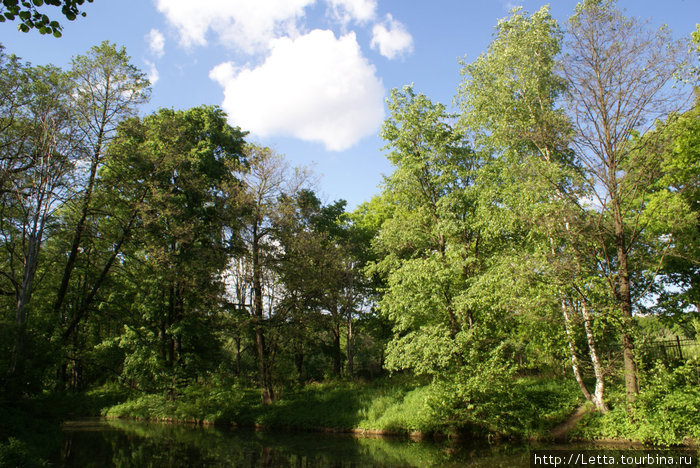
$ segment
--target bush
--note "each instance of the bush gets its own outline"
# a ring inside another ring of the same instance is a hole
[[[575,437],[592,439],[609,438],[623,438],[658,445],[674,445],[683,443],[685,439],[700,439],[700,378],[697,361],[691,361],[675,369],[670,369],[659,361],[647,374],[642,376],[642,389],[637,399],[628,412],[622,389],[610,395],[612,410],[604,415],[592,414],[582,420],[574,433]]]

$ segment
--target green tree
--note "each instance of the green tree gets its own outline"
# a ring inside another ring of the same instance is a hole
[[[640,218],[647,227],[638,242],[644,249],[635,248],[636,255],[645,257],[638,263],[644,267],[636,271],[634,279],[659,297],[651,311],[665,314],[668,318],[673,317],[680,322],[689,321],[700,312],[700,255],[698,237],[700,230],[700,215],[698,206],[700,170],[700,114],[697,100],[695,106],[686,112],[672,116],[663,123],[659,122],[656,129],[641,137],[645,142],[638,144],[645,150],[631,154],[624,164],[625,170],[639,178],[646,177],[648,189],[641,194],[647,199],[638,201],[645,211]],[[637,174],[639,166],[646,170],[648,174]]]
[[[12,130],[14,126],[31,99],[31,89],[29,85],[30,75],[28,71],[30,65],[21,62],[20,58],[12,54],[5,54],[4,47],[0,47],[0,97],[2,98],[0,106],[0,138],[2,138],[0,145],[0,193],[4,193],[11,189],[13,176],[28,169],[26,162],[22,157],[21,148],[22,133]]]
[[[277,307],[277,317],[288,321],[294,347],[294,359],[300,382],[305,375],[304,361],[309,349],[318,349],[314,342],[323,337],[322,329],[328,330],[332,342],[324,347],[330,350],[333,374],[339,377],[342,363],[341,338],[342,321],[339,285],[343,272],[341,249],[336,235],[339,230],[337,224],[338,218],[343,212],[344,200],[324,207],[313,191],[305,189],[291,196],[282,196],[280,203],[281,212],[275,224],[274,242],[279,243],[278,253],[275,257],[273,269],[282,288]]]
[[[3,0],[0,9],[0,22],[13,21],[18,18],[20,22],[17,29],[25,33],[35,29],[42,34],[51,34],[55,37],[62,37],[62,26],[58,21],[50,19],[48,15],[44,13],[39,9],[43,6],[52,6],[61,7],[61,14],[70,21],[74,20],[79,16],[86,16],[86,12],[81,12],[79,7],[85,3],[86,0]],[[94,0],[87,0],[89,4]]]
[[[587,237],[585,213],[579,202],[585,194],[570,149],[571,126],[567,115],[556,103],[566,88],[566,82],[555,73],[563,34],[546,6],[531,15],[519,8],[514,9],[509,17],[498,22],[493,43],[474,63],[462,65],[464,78],[459,88],[460,124],[473,135],[478,148],[490,156],[480,172],[478,182],[483,212],[481,218],[490,220],[482,230],[500,245],[480,279],[484,293],[503,308],[514,308],[529,321],[538,321],[533,311],[559,310],[563,318],[574,376],[587,399],[593,401],[599,410],[605,411],[603,372],[591,326],[592,297],[587,296],[582,285],[592,266],[582,241]],[[596,390],[592,394],[586,387],[575,345],[577,310],[583,314],[589,352],[596,376]]]
[[[567,83],[568,109],[574,123],[573,145],[579,162],[586,172],[587,183],[598,209],[596,238],[598,243],[601,272],[609,288],[609,295],[616,305],[622,340],[627,400],[632,402],[639,390],[635,355],[633,309],[646,288],[637,273],[644,269],[643,248],[637,248],[652,217],[644,195],[650,188],[648,176],[655,171],[656,158],[636,159],[634,167],[628,163],[633,155],[646,153],[651,140],[633,138],[639,133],[645,133],[650,123],[663,118],[685,105],[681,89],[672,86],[685,61],[686,47],[672,40],[667,29],[652,31],[641,21],[624,17],[612,0],[591,0],[580,3],[569,23],[562,73]]]
[[[57,317],[61,314],[77,260],[85,243],[84,236],[92,230],[88,223],[97,218],[97,212],[103,216],[109,212],[109,206],[103,202],[100,206],[95,205],[94,195],[98,173],[105,162],[105,149],[113,137],[120,122],[136,114],[137,106],[147,101],[150,93],[149,83],[144,74],[130,63],[130,58],[123,47],[119,49],[113,44],[105,41],[91,49],[87,55],[74,57],[70,74],[74,90],[71,109],[74,116],[74,123],[82,141],[78,156],[85,171],[76,175],[76,187],[73,198],[68,202],[65,211],[66,232],[72,232],[72,237],[53,305],[53,312]],[[93,284],[85,299],[78,301],[79,305],[64,313],[69,318],[63,332],[64,339],[69,338],[76,326],[86,314],[124,241],[124,237],[128,236],[133,219],[127,218],[121,232],[112,243],[116,247],[103,263],[102,271],[96,274],[97,281]]]
[[[450,126],[450,116],[441,104],[434,104],[424,95],[415,93],[410,86],[400,90],[392,90],[389,102],[390,116],[384,123],[382,135],[391,151],[387,156],[395,166],[393,174],[386,179],[383,197],[392,207],[392,216],[383,223],[375,244],[380,259],[369,270],[386,278],[386,288],[378,306],[394,324],[394,339],[389,343],[386,364],[393,369],[410,368],[421,374],[436,375],[451,368],[463,358],[462,347],[458,342],[458,336],[465,337],[479,319],[474,310],[461,300],[466,287],[478,268],[481,234],[471,227],[473,209],[470,188],[478,160],[465,144],[462,135]]]
[[[173,392],[182,380],[193,378],[211,366],[217,346],[212,335],[214,312],[219,309],[223,294],[222,274],[237,243],[238,221],[233,215],[240,200],[240,175],[244,160],[242,131],[227,125],[224,112],[217,108],[202,106],[184,111],[162,110],[143,119],[131,118],[120,126],[116,137],[109,145],[109,161],[102,170],[102,183],[113,204],[124,207],[124,212],[136,210],[137,220],[128,250],[128,265],[122,265],[128,284],[116,302],[130,305],[132,320],[121,344],[128,354],[123,374],[128,378],[131,372],[166,386]]]
[[[29,327],[29,314],[32,309],[31,299],[37,287],[37,275],[42,257],[42,249],[48,237],[53,234],[51,229],[57,208],[68,191],[69,177],[74,165],[68,98],[71,87],[66,75],[54,67],[19,68],[15,62],[11,66],[19,81],[17,94],[23,97],[18,106],[10,105],[10,113],[2,116],[6,127],[1,137],[3,142],[4,185],[0,200],[0,229],[4,254],[2,261],[3,291],[8,285],[14,300],[14,323],[13,344],[7,375],[11,393],[25,390],[19,382],[24,382],[28,350],[26,344]]]
[[[284,292],[281,306],[291,307],[303,323],[306,315],[311,323],[324,322],[331,338],[330,349],[333,376],[340,377],[343,369],[342,341],[345,337],[345,353],[347,360],[347,372],[349,376],[354,376],[354,323],[362,308],[365,294],[364,288],[363,265],[359,256],[361,238],[357,236],[344,212],[345,201],[341,200],[325,205],[311,191],[303,190],[292,199],[286,199],[283,219],[279,225],[277,235],[281,248],[277,266]]]
[[[262,402],[269,405],[274,399],[273,370],[279,337],[273,326],[280,296],[280,287],[273,269],[278,247],[274,240],[275,229],[283,214],[281,201],[285,198],[294,198],[299,191],[308,185],[309,177],[305,171],[298,169],[292,170],[280,155],[268,148],[247,144],[245,152],[249,168],[243,176],[244,191],[243,200],[247,213],[241,231],[241,237],[243,244],[243,260],[234,271],[230,271],[230,288],[236,295],[232,298],[235,306],[247,310],[254,330],[258,373],[258,383],[261,389]]]

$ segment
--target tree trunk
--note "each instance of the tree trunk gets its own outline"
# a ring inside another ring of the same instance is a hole
[[[586,400],[593,401],[592,397],[584,382],[581,374],[573,340],[572,331],[571,320],[567,304],[565,299],[561,299],[561,306],[564,318],[568,345],[570,352],[573,374]]]
[[[342,365],[341,360],[340,332],[340,325],[335,322],[332,328],[333,342],[333,348],[332,352],[333,356],[333,372],[336,377],[340,378]]]
[[[38,262],[38,256],[41,244],[41,238],[43,231],[44,220],[40,220],[35,217],[32,232],[29,237],[27,254],[25,255],[24,266],[21,288],[18,292],[15,316],[15,340],[10,359],[10,363],[7,376],[9,381],[13,382],[24,375],[25,368],[26,352],[25,354],[27,326],[27,307],[32,295],[34,279]],[[15,390],[21,391],[21,387]]]
[[[236,376],[240,378],[241,368],[241,338],[240,336],[236,336],[235,340],[236,346]]]
[[[620,203],[617,193],[617,185],[612,197],[612,207],[615,226],[615,242],[618,260],[618,283],[617,298],[619,302],[623,327],[621,331],[623,347],[623,358],[625,374],[625,385],[628,404],[633,403],[639,391],[636,363],[634,357],[634,345],[632,333],[634,326],[632,318],[632,306],[628,265],[628,256]]]
[[[354,344],[353,323],[352,314],[348,312],[347,321],[347,370],[349,378],[354,378]]]
[[[262,268],[260,260],[260,241],[258,233],[258,225],[256,221],[253,226],[252,254],[253,260],[253,281],[254,303],[254,314],[256,341],[256,346],[258,357],[258,366],[261,391],[261,398],[264,405],[270,404],[274,398],[274,393],[271,382],[268,361],[263,325],[264,318],[263,313],[262,280]]]
[[[592,401],[599,412],[605,413],[609,410],[604,398],[604,376],[595,341],[591,324],[591,317],[585,300],[582,300],[581,304],[584,323],[584,327],[587,339],[588,346],[596,380],[594,393],[592,396]]]
[[[304,357],[304,353],[302,349],[298,349],[295,353],[295,363],[298,375],[298,384],[302,386],[304,382],[303,367]]]

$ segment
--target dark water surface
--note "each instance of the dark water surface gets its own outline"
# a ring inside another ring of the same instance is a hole
[[[528,447],[521,445],[491,445],[487,443],[413,441],[403,438],[374,438],[337,434],[256,431],[252,430],[115,420],[100,420],[96,419],[64,423],[62,448],[51,460],[52,466],[73,467],[195,467],[203,466],[230,467],[390,467],[462,466],[477,467],[528,467]]]
[[[72,467],[195,467],[203,466],[222,467],[297,467],[301,468],[324,467],[423,467],[431,466],[450,467],[504,467],[513,468],[529,466],[529,448],[550,448],[543,445],[531,446],[520,444],[489,444],[485,441],[436,442],[428,441],[414,441],[403,438],[372,438],[333,434],[255,431],[248,429],[236,429],[114,420],[107,421],[95,419],[64,423],[62,448],[51,460],[51,466]]]

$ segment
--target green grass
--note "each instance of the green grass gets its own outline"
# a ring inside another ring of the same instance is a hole
[[[461,421],[445,417],[445,411],[450,412],[454,401],[443,399],[443,394],[434,384],[414,385],[400,381],[384,380],[369,384],[349,382],[335,382],[309,385],[302,388],[286,392],[282,398],[267,406],[261,405],[258,391],[233,387],[210,387],[199,385],[185,388],[174,401],[162,394],[145,395],[110,408],[103,412],[107,417],[254,425],[276,428],[382,431],[403,434],[416,432],[450,434],[461,431],[484,435],[494,433],[511,437],[544,437],[549,429],[566,418],[579,403],[579,399],[569,382],[527,378],[513,382],[512,394],[518,396],[509,402],[495,401],[486,406],[492,412],[504,407],[503,414],[493,414],[491,420],[483,421],[483,415],[470,419],[469,411]],[[479,414],[476,408],[471,413]]]
[[[280,399],[267,406],[261,404],[258,390],[223,385],[194,385],[183,390],[173,402],[163,394],[145,395],[108,408],[103,414],[113,417],[187,421],[247,425],[260,425],[272,428],[351,430],[377,431],[404,434],[416,432],[424,434],[462,434],[511,438],[547,439],[553,428],[565,420],[584,401],[573,379],[552,379],[520,377],[495,388],[478,387],[476,392],[457,382],[422,384],[400,379],[384,379],[372,383],[334,382],[315,384],[284,392]],[[660,364],[641,374],[642,391],[629,412],[625,399],[624,387],[620,381],[609,382],[606,396],[612,410],[606,414],[588,413],[569,436],[586,440],[605,439],[626,439],[660,445],[680,444],[689,439],[700,440],[700,374],[693,362],[671,370]]]
[[[700,373],[698,369],[698,361],[691,361],[682,366],[670,369],[659,363],[644,375],[641,381],[641,390],[634,404],[628,407],[623,387],[620,386],[609,392],[611,411],[605,414],[591,413],[582,419],[571,436],[584,439],[626,439],[656,445],[681,445],[689,439],[700,440]]]

